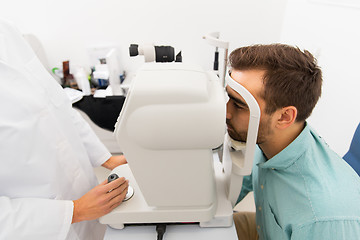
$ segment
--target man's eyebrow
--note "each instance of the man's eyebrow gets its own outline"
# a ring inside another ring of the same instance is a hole
[[[236,98],[233,96],[228,92],[228,88],[226,88],[226,91],[230,99],[231,99],[237,103],[238,104],[244,107],[247,107],[247,104],[243,101],[240,99]]]

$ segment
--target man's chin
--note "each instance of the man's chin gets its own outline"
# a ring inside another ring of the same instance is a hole
[[[232,139],[236,141],[242,142],[246,142],[246,139],[243,139],[239,136],[238,135],[233,133],[233,132],[228,130],[228,134],[231,138]]]

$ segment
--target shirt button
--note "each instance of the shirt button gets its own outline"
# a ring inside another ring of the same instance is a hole
[[[260,226],[258,224],[257,229],[260,229]]]
[[[261,211],[262,209],[261,205],[260,207],[259,205],[258,210]]]
[[[274,170],[274,168],[271,169]]]
[[[261,185],[261,189],[264,189],[264,187],[265,186]]]

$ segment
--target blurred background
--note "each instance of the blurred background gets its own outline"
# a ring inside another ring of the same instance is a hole
[[[9,1],[1,0],[0,17],[11,21],[25,34],[30,33],[36,36],[43,46],[48,70],[62,66],[62,61],[69,60],[71,67],[78,66],[89,68],[94,65],[93,53],[104,48],[116,47],[119,51],[119,64],[126,73],[134,72],[143,61],[141,57],[129,58],[129,44],[149,44],[174,46],[176,52],[181,51],[183,62],[200,65],[206,70],[212,70],[215,48],[207,44],[202,38],[206,34],[216,31],[220,32],[220,38],[229,42],[229,52],[241,46],[263,43],[287,43],[310,51],[316,56],[323,71],[324,79],[322,97],[308,121],[336,152],[342,156],[347,152],[356,127],[360,119],[360,77],[358,71],[360,67],[360,1],[350,0],[226,0],[219,1],[211,0],[89,0],[63,1],[45,0],[15,0]],[[220,60],[222,61],[224,53],[220,50]]]

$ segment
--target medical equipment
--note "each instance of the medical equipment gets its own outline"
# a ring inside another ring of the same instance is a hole
[[[114,173],[110,175],[109,174],[107,181],[108,179],[108,183],[109,183],[119,178],[120,177],[116,174]]]
[[[128,200],[133,196],[134,192],[132,187],[130,186],[129,185],[127,193],[124,199],[123,200],[123,201],[127,201]],[[108,179],[108,183],[109,183],[119,178],[119,176],[115,173],[111,173],[113,174],[109,175],[107,181]]]
[[[107,48],[101,49],[98,54],[97,64],[95,64],[94,70],[92,74],[92,82],[95,86],[103,88],[108,87],[108,91],[110,96],[119,96],[124,95],[125,91],[122,84],[124,80],[124,72],[121,67],[119,60],[119,50],[115,47],[111,48]]]
[[[122,81],[120,76],[123,74],[122,70],[120,69],[120,65],[118,61],[118,56],[117,52],[115,48],[112,48],[106,55],[106,64],[108,68],[109,74],[109,82],[113,95],[123,95],[124,91],[121,85]]]
[[[231,202],[232,206],[235,206],[236,202],[241,190],[243,176],[250,175],[251,173],[255,150],[260,119],[260,109],[258,103],[248,90],[234,80],[228,75],[226,75],[226,83],[239,94],[243,97],[249,108],[250,113],[249,120],[246,143],[235,141],[226,132],[223,150],[223,156],[224,172],[227,173],[227,177],[226,181],[228,189],[228,198]]]
[[[229,42],[219,39],[220,35],[220,33],[218,32],[213,32],[203,36],[203,39],[207,41],[207,43],[211,45],[216,47],[214,63],[214,70],[218,71],[218,60],[219,54],[218,49],[220,48],[224,49],[224,55],[223,68],[223,72],[220,77],[220,79],[223,87],[224,86],[225,88],[225,77],[227,73],[226,74],[227,60],[228,54]]]
[[[145,62],[174,62],[172,61],[178,62],[182,62],[181,50],[175,57],[175,51],[174,47],[170,46],[157,46],[146,44],[145,45],[131,44],[129,48],[129,52],[131,57],[137,56],[139,55],[143,55],[145,59]]]
[[[119,144],[128,160],[128,164],[119,166],[111,172],[128,179],[134,190],[133,197],[116,208],[110,213],[100,218],[100,223],[107,224],[114,228],[122,229],[124,224],[174,222],[199,222],[201,227],[230,227],[232,223],[232,216],[234,204],[234,196],[240,192],[241,185],[234,186],[234,182],[241,184],[242,176],[249,173],[248,167],[252,165],[252,159],[256,138],[259,119],[259,109],[255,100],[247,90],[233,80],[229,79],[234,90],[248,96],[243,96],[251,109],[255,106],[250,122],[246,147],[239,155],[229,150],[229,145],[224,145],[225,158],[232,158],[235,162],[225,165],[231,159],[224,159],[222,164],[211,150],[218,147],[223,143],[225,131],[225,101],[224,90],[217,76],[212,72],[205,72],[199,67],[191,66],[180,63],[146,63],[133,80],[122,111],[116,124],[115,135]],[[235,193],[228,195],[234,189]]]
[[[104,64],[99,64],[95,65],[94,69],[95,69],[92,74],[92,84],[100,88],[107,88],[105,87],[109,86],[109,69],[107,65],[108,64],[102,63]]]

